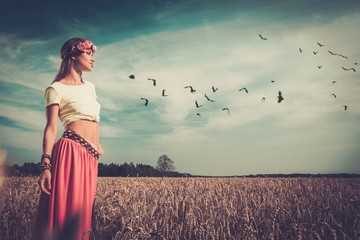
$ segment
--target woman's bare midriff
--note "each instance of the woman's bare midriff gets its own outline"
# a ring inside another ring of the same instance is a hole
[[[101,154],[102,154],[102,150],[99,141],[99,123],[97,122],[85,120],[77,120],[67,125],[66,130],[70,130],[78,134],[87,141]]]

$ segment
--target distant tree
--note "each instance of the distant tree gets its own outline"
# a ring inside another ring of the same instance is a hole
[[[120,164],[118,163],[113,163],[107,164],[103,163],[99,163],[98,168],[98,176],[101,177],[165,177],[183,177],[186,175],[175,171],[174,162],[170,158],[164,155],[159,157],[158,166],[155,168],[149,165],[138,163],[135,165],[133,162]],[[31,163],[26,162],[21,166],[17,164],[0,166],[0,170],[2,167],[5,175],[6,176],[40,176],[40,162],[36,163],[30,162]]]
[[[35,164],[34,162],[25,162],[21,168],[22,175],[27,176],[31,176],[36,175],[34,176],[40,175],[41,171],[40,170],[40,165],[39,163]]]
[[[156,169],[162,172],[167,172],[176,170],[175,169],[174,163],[167,155],[163,155],[161,156],[160,156],[157,162],[157,164]]]

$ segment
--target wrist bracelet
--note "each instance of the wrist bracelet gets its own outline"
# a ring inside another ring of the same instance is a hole
[[[40,165],[41,172],[45,170],[47,170],[51,171],[52,167],[52,165],[48,163],[42,162]]]
[[[51,162],[52,160],[51,156],[45,153],[43,153],[41,157],[41,161],[43,158],[46,158],[50,160]]]

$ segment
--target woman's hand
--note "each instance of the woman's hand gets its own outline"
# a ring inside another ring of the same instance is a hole
[[[38,183],[40,187],[41,191],[48,195],[51,195],[51,174],[50,170],[43,170],[41,173]]]
[[[103,155],[104,153],[104,151],[102,147],[100,146],[99,145],[98,151],[100,155]]]

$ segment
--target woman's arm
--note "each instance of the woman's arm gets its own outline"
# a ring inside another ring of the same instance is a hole
[[[43,153],[47,155],[51,156],[52,150],[55,143],[57,136],[58,120],[59,106],[56,104],[55,104],[48,106],[46,109],[46,125],[44,130],[43,139]],[[42,191],[49,195],[50,195],[51,185],[51,174],[50,170],[43,170],[40,177],[39,182],[40,187]],[[51,164],[51,160],[45,157],[42,157],[41,161],[42,163]]]
[[[97,127],[96,135],[97,133],[96,137],[97,141],[96,144],[98,147],[97,151],[98,151],[100,155],[103,155],[104,153],[104,149],[102,147],[100,140],[100,133],[99,124]]]
[[[57,136],[58,123],[59,105],[55,104],[51,105],[46,108],[46,125],[44,130],[43,141],[43,153],[47,154],[51,156],[53,146],[54,146]],[[42,161],[46,161],[46,162],[50,163],[49,159],[42,159]]]

